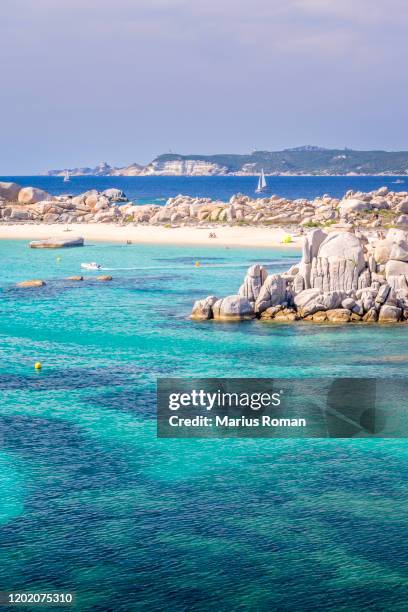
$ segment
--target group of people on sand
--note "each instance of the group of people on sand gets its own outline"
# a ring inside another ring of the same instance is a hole
[[[215,232],[210,232],[208,236],[211,239],[217,238],[217,234],[216,236]]]

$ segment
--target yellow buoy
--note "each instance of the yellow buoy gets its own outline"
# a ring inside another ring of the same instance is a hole
[[[196,267],[200,267],[201,265],[202,264],[198,261],[196,261],[195,264]]]
[[[292,237],[291,235],[287,235],[283,238],[282,242],[286,244],[290,244],[292,241]]]
[[[36,362],[34,366],[34,367],[36,370],[40,370],[42,369],[42,365],[41,362]]]

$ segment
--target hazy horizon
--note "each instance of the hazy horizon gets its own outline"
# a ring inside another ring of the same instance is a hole
[[[408,151],[407,86],[400,72],[407,48],[408,6],[401,0],[354,3],[350,0],[292,0],[282,1],[254,0],[251,6],[241,6],[231,0],[208,1],[199,5],[183,0],[118,0],[113,4],[105,0],[72,0],[56,3],[51,0],[3,0],[0,9],[1,24],[0,57],[3,84],[0,100],[2,131],[0,155],[0,175],[31,175],[53,168],[94,166],[103,160],[114,166],[125,166],[134,162],[143,164],[170,150],[182,154],[248,153],[254,150],[281,150],[309,143],[327,148],[399,151]]]

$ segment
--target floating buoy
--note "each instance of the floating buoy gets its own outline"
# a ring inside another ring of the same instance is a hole
[[[292,241],[292,236],[290,235],[286,235],[282,240],[282,242],[286,244],[290,244]]]
[[[59,256],[56,257],[56,261],[57,263],[61,262],[61,257]]]
[[[40,370],[42,369],[42,365],[41,362],[36,362],[34,366],[34,367],[36,370]]]
[[[195,262],[195,267],[200,267],[201,265],[202,264],[198,261]]]

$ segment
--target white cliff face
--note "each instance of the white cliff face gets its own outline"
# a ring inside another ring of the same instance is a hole
[[[167,175],[173,175],[177,176],[184,175],[197,175],[197,176],[226,174],[228,169],[217,164],[208,162],[203,160],[174,160],[170,161],[155,161],[150,164],[143,170],[142,174]]]

